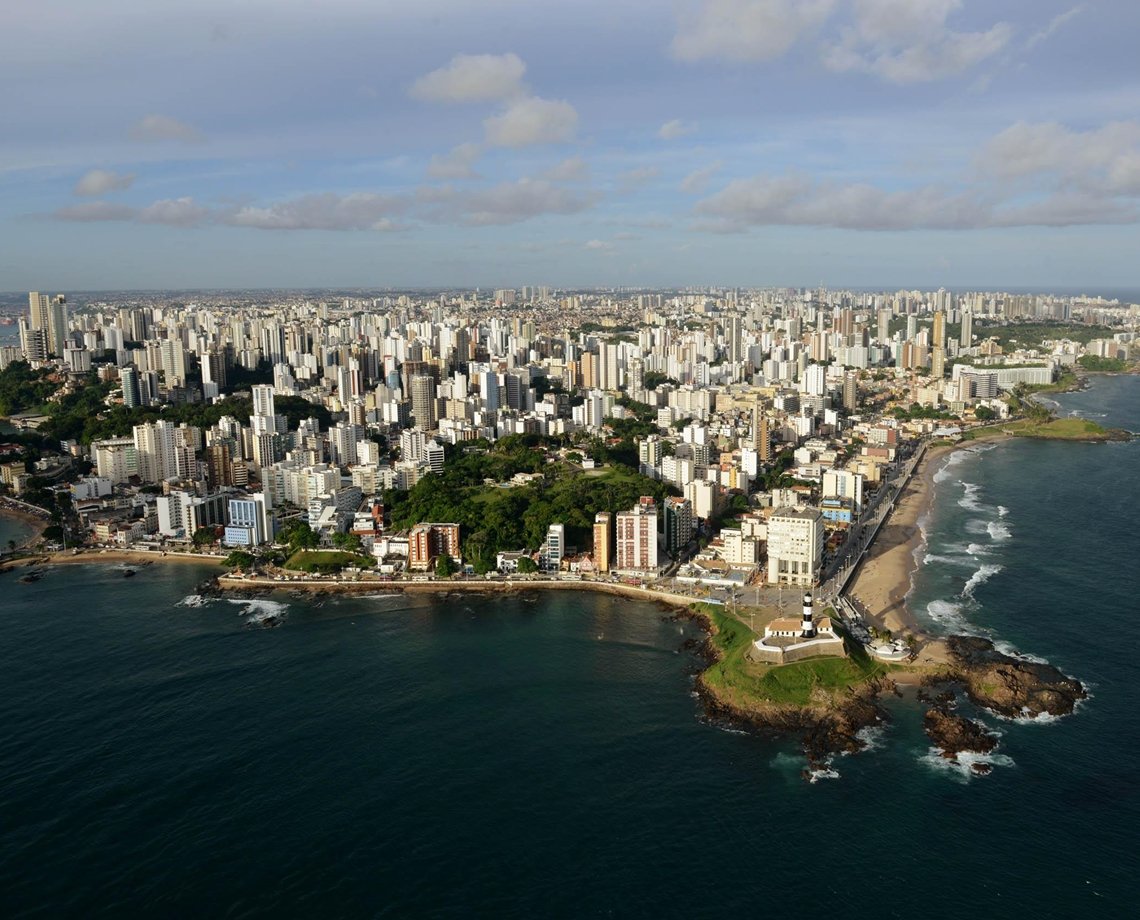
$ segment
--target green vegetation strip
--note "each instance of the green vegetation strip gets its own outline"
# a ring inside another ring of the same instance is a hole
[[[370,558],[340,551],[318,551],[301,549],[294,552],[284,564],[285,568],[297,571],[312,573],[329,573],[339,571],[344,567],[351,566],[369,567],[374,563]]]

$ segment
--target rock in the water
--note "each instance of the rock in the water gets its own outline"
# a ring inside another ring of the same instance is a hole
[[[1057,716],[1070,714],[1079,700],[1086,698],[1087,693],[1080,682],[1065,675],[1052,665],[1016,658],[997,651],[990,640],[966,636],[952,636],[946,640],[954,663],[954,676],[963,683],[971,702],[1011,718],[1033,718],[1044,713]]]
[[[988,731],[984,725],[978,722],[936,707],[928,711],[924,718],[924,727],[928,736],[946,759],[956,760],[960,753],[965,752],[984,754],[990,753],[998,744],[998,737]]]

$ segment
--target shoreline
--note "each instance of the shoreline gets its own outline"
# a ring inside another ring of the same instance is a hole
[[[35,553],[0,562],[0,571],[21,566],[53,566],[57,565],[131,563],[141,566],[156,563],[195,564],[207,566],[211,564],[218,565],[224,557],[176,553],[162,553],[147,551],[115,550],[93,550],[88,549],[75,552],[70,550],[47,553]]]
[[[40,540],[49,523],[46,512],[42,516],[20,507],[14,507],[10,502],[0,502],[0,516],[29,525],[31,529],[31,533],[20,541],[17,542],[17,551],[27,548]],[[0,547],[0,551],[7,551]]]
[[[953,453],[970,445],[972,441],[929,448],[881,529],[846,592],[879,630],[888,630],[893,634],[914,633],[925,641],[918,663],[941,663],[945,661],[938,638],[925,634],[907,603],[913,584],[913,577],[919,565],[918,553],[925,540],[922,522],[932,507],[936,490],[935,476],[942,467],[942,461]]]
[[[514,594],[532,591],[583,591],[629,597],[685,609],[703,600],[662,590],[617,583],[589,581],[534,580],[530,581],[492,582],[468,580],[446,581],[401,581],[314,579],[291,581],[259,576],[242,576],[223,574],[217,577],[218,587],[223,591],[295,591],[319,594],[327,593],[368,594],[432,593],[439,594],[463,593],[486,594],[504,593]]]

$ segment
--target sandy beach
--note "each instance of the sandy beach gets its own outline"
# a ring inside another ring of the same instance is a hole
[[[28,556],[0,564],[0,569],[13,567],[78,564],[132,564],[139,565],[155,563],[165,563],[208,565],[217,565],[223,557],[186,553],[164,553],[145,551],[111,550],[81,550],[76,553],[69,550],[53,553]]]
[[[946,445],[928,450],[897,503],[889,519],[882,527],[848,592],[859,602],[878,628],[889,630],[896,635],[920,632],[917,621],[907,606],[906,599],[910,589],[912,575],[917,564],[915,554],[922,541],[922,531],[919,522],[930,506],[934,492],[934,475],[941,466],[941,460],[962,445]],[[943,660],[944,654],[939,640],[925,642],[918,662]]]

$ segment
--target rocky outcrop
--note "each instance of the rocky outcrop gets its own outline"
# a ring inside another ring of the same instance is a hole
[[[998,746],[998,737],[992,733],[981,723],[954,713],[947,706],[935,706],[924,715],[924,728],[927,735],[940,752],[940,757],[960,763],[959,755],[963,753],[988,754]],[[970,768],[977,773],[990,773],[991,767],[985,762],[974,762]]]
[[[1078,701],[1087,698],[1087,693],[1082,684],[1051,665],[1013,657],[997,651],[991,641],[980,637],[952,636],[947,641],[952,661],[950,677],[962,685],[972,703],[1010,718],[1034,718],[1042,714],[1058,716],[1070,714]]]

